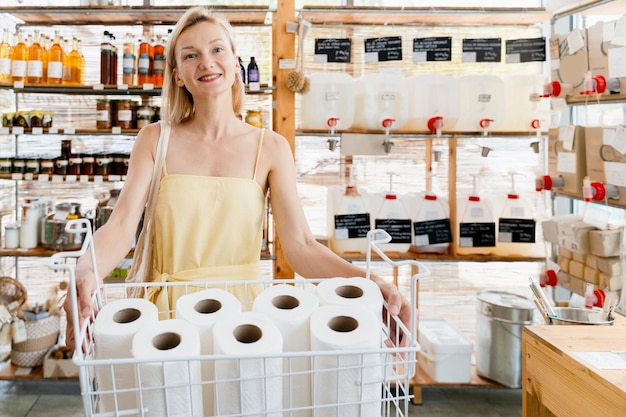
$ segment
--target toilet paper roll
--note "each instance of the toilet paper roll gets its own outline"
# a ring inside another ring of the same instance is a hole
[[[211,288],[179,297],[176,303],[176,318],[184,320],[193,325],[199,331],[202,355],[213,355],[213,328],[215,323],[241,312],[242,308],[241,302],[232,294],[220,288]],[[201,375],[203,383],[202,389],[203,393],[203,408],[205,415],[214,415],[215,411],[214,407],[215,385],[209,382],[214,380],[214,362],[210,360],[203,360],[201,364]]]
[[[282,378],[283,374],[281,353],[283,342],[280,330],[268,317],[256,312],[242,312],[216,324],[214,328],[214,351],[216,355],[226,355],[224,359],[216,358],[215,362],[216,384],[216,416],[237,415],[272,417],[282,417]]]
[[[317,293],[320,301],[320,305],[360,306],[372,312],[380,319],[382,319],[383,297],[379,286],[372,280],[357,277],[351,278],[336,277],[320,281],[317,287]]]
[[[111,359],[132,358],[131,350],[133,337],[141,329],[158,320],[158,311],[156,306],[147,300],[131,298],[112,301],[103,307],[97,314],[94,325],[94,359]],[[121,391],[137,388],[134,365],[119,365],[110,366],[96,366],[94,372],[98,391],[112,391],[114,382],[118,394],[101,394],[99,400],[98,411],[102,413],[137,409],[137,391]]]
[[[200,339],[199,334],[195,327],[186,321],[178,319],[170,319],[157,322],[147,326],[136,333],[133,339],[132,350],[133,357],[139,360],[156,359],[152,362],[146,362],[140,361],[138,367],[140,389],[139,402],[140,406],[147,409],[147,415],[156,416],[181,417],[199,417],[203,416],[202,403],[201,374],[199,361],[177,359],[196,357],[200,355]]]
[[[318,297],[304,290],[304,289],[285,284],[270,286],[259,294],[253,303],[253,311],[263,314],[270,318],[281,332],[283,339],[283,352],[298,352],[310,350],[310,316],[319,304]],[[293,411],[292,416],[297,417],[307,417],[312,415],[311,382],[310,374],[311,370],[311,356],[297,357],[286,356],[283,361],[283,368],[288,374],[283,379],[283,403],[285,408],[308,408],[301,410]]]
[[[316,351],[351,351],[364,352],[356,354],[318,355],[313,360],[314,417],[347,417],[351,416],[370,417],[381,417],[381,411],[384,362],[380,351],[382,330],[379,318],[373,313],[359,306],[342,306],[326,305],[318,308],[311,316],[311,350]]]

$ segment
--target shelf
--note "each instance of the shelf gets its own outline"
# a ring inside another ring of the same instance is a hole
[[[567,104],[572,105],[591,105],[603,103],[603,104],[610,103],[626,103],[626,94],[612,94],[608,95],[601,95],[597,96],[593,95],[589,96],[583,96],[583,95],[572,97],[567,97],[566,100]]]
[[[105,25],[109,26],[136,25],[144,24],[149,25],[174,25],[182,15],[190,7],[186,6],[100,6],[58,7],[50,6],[48,7],[0,7],[0,13],[7,13],[31,26],[76,25]],[[266,6],[227,6],[213,5],[212,10],[226,16],[232,25],[262,25],[271,24],[271,10]]]
[[[404,253],[394,252],[384,252],[391,260],[407,260],[430,261],[437,261],[446,262],[450,261],[459,262],[536,262],[545,261],[545,258],[518,256],[507,256],[477,255],[458,255],[448,254],[422,253],[408,252]],[[363,253],[345,253],[340,256],[351,262],[358,261],[366,261],[366,255]],[[377,254],[373,254],[371,259],[380,259]]]
[[[612,207],[621,208],[626,208],[626,201],[624,201],[613,199],[608,199],[605,201],[593,201],[593,203],[600,205],[607,205]],[[584,200],[582,193],[573,193],[560,190],[551,191],[553,196],[557,196],[571,198],[582,201]]]
[[[84,95],[100,95],[143,96],[161,96],[161,88],[146,88],[138,86],[131,86],[125,89],[121,89],[114,85],[105,85],[101,88],[97,88],[89,85],[75,85],[77,86],[67,85],[58,86],[52,85],[38,85],[26,84],[22,87],[17,87],[13,84],[4,83],[0,83],[0,89],[12,90],[16,93],[47,94]],[[261,84],[259,90],[250,90],[248,85],[246,85],[246,94],[264,94],[273,91],[275,87],[265,84]]]
[[[332,7],[326,6],[305,6],[297,12],[305,19],[313,24],[346,26],[353,25],[425,25],[438,26],[515,25],[526,25],[539,24],[549,20],[552,16],[543,7],[531,8],[501,8],[423,7],[373,7],[351,6]]]
[[[11,364],[10,361],[0,363],[0,380],[39,380],[43,379],[43,366],[39,366],[31,368],[22,368]]]
[[[125,175],[113,175],[115,174],[107,175],[76,175],[42,174],[42,177],[38,174],[21,174],[23,178],[17,178],[13,176],[15,174],[0,174],[0,180],[30,181],[47,182],[57,183],[68,182],[74,183],[93,182],[116,182],[125,180]]]
[[[467,137],[483,137],[483,132],[443,132],[441,136],[437,137],[434,133],[426,131],[409,131],[405,129],[400,129],[389,134],[389,138],[431,138],[444,139],[454,137],[460,138]],[[337,130],[332,134],[326,130],[300,129],[296,131],[296,136],[309,136],[332,137],[339,137],[343,134],[377,134],[383,136],[385,135],[384,131],[357,129]],[[509,132],[489,131],[488,137],[503,137],[537,138],[536,132]],[[547,135],[548,132],[540,132],[540,135]]]
[[[140,129],[120,129],[119,132],[114,129],[79,129],[57,128],[43,128],[41,133],[33,132],[32,128],[24,129],[23,133],[18,133],[11,130],[8,132],[3,132],[1,127],[0,130],[0,135],[77,135],[91,136],[106,135],[123,135],[134,136],[138,133]]]

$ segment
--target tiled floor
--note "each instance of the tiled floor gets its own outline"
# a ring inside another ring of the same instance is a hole
[[[423,405],[409,405],[409,417],[521,417],[521,390],[501,388],[447,387],[443,388],[435,387],[424,387],[422,392],[423,398]],[[0,416],[5,417],[84,417],[78,382],[47,381],[43,382],[19,381],[1,381],[0,386]]]

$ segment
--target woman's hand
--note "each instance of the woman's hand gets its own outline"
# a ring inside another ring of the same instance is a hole
[[[89,319],[94,314],[92,296],[96,289],[96,279],[93,274],[93,271],[89,270],[81,273],[77,267],[76,274],[77,308],[79,319],[79,325],[81,328],[85,319]],[[72,301],[68,290],[68,294],[65,299],[63,307],[66,313],[66,346],[71,349],[75,349],[76,345],[74,330],[74,325],[72,311]]]
[[[411,325],[411,314],[415,314],[417,319],[418,310],[413,311],[410,303],[400,292],[396,286],[377,277],[371,277],[378,285],[381,290],[383,297],[387,304],[388,313],[393,316],[397,316],[399,320],[403,323],[408,330],[412,332]],[[394,343],[395,347],[405,347],[408,341],[404,332],[397,334],[398,330],[394,324],[396,322],[392,321],[389,325],[390,331],[389,339]],[[411,335],[414,337],[417,335]]]

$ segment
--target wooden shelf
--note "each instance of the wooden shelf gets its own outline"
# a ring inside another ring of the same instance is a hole
[[[16,93],[49,94],[82,95],[94,95],[103,96],[107,95],[130,96],[160,96],[162,91],[160,87],[150,88],[145,88],[142,86],[130,86],[127,88],[120,88],[116,85],[105,85],[101,88],[91,85],[58,85],[36,84],[25,84],[21,87],[17,87],[11,83],[0,83],[0,89],[8,90],[12,90]],[[259,90],[250,90],[248,84],[246,84],[246,94],[264,94],[272,91],[276,88],[265,83],[260,85]]]
[[[449,261],[460,262],[538,262],[545,261],[545,258],[512,256],[473,255],[462,255],[427,253],[422,253],[408,252],[404,253],[394,252],[384,252],[391,260],[407,260],[430,261],[440,261],[445,262]],[[365,261],[367,256],[363,253],[345,253],[340,256],[349,261]],[[381,259],[377,254],[373,254],[371,259]]]
[[[582,193],[576,193],[568,192],[561,190],[551,190],[553,197],[561,196],[559,197],[565,197],[574,199],[584,201],[584,197],[583,197]],[[607,199],[605,204],[612,207],[621,208],[626,208],[626,201],[624,201],[613,199]],[[605,203],[604,201],[595,201],[592,203],[604,205]]]
[[[403,129],[393,131],[389,134],[389,138],[421,138],[444,139],[455,137],[461,138],[466,137],[483,137],[483,132],[479,131],[472,132],[468,131],[460,132],[443,132],[441,136],[437,138],[434,133],[427,131],[411,131]],[[343,134],[377,134],[383,136],[385,135],[384,131],[380,130],[351,129],[341,130],[336,130],[333,135],[327,130],[299,129],[296,133],[297,136],[311,136],[334,137],[339,137]],[[489,131],[489,137],[517,137],[527,139],[532,138],[536,138],[536,132]],[[547,131],[541,132],[541,135],[547,135]]]
[[[189,6],[179,6],[92,6],[70,7],[0,7],[0,13],[7,13],[31,26],[74,25],[104,25],[108,26],[135,25],[174,25]],[[259,25],[272,24],[267,14],[273,12],[266,6],[227,6],[213,5],[213,10],[225,16],[232,25]]]
[[[547,21],[551,18],[551,14],[541,7],[531,8],[499,8],[425,7],[373,7],[351,6],[332,7],[326,6],[304,6],[299,12],[300,16],[314,24],[350,26],[348,25],[426,25],[439,26],[514,25],[528,25],[537,24]]]
[[[596,104],[617,103],[622,103],[626,102],[626,94],[612,94],[608,95],[601,95],[597,96],[593,95],[587,96],[579,95],[581,96],[575,96],[567,97],[566,100],[567,104],[574,105],[592,105]]]

